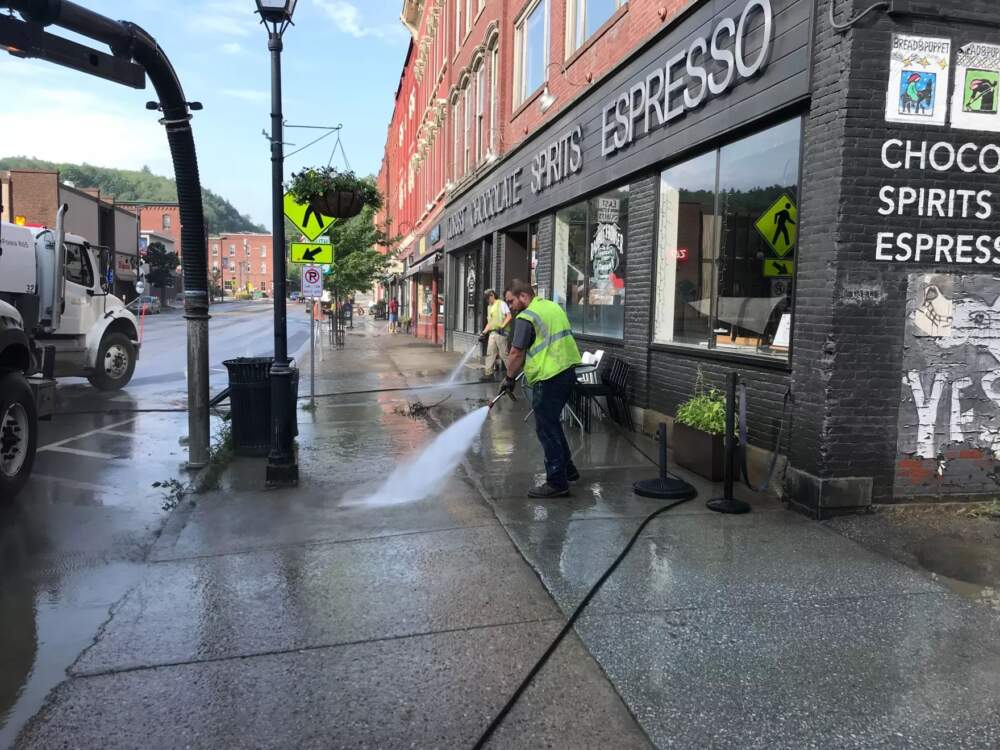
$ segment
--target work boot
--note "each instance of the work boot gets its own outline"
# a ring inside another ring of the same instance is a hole
[[[569,496],[569,487],[560,489],[551,485],[547,482],[542,484],[528,490],[528,496],[535,498],[552,498]]]
[[[576,466],[570,463],[566,471],[566,477],[569,482],[577,482],[580,478],[580,474]]]

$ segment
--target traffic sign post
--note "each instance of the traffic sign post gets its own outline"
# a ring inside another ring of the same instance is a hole
[[[323,290],[323,276],[321,270],[315,266],[310,265],[302,269],[301,280],[301,291],[309,301],[310,335],[310,402],[313,409],[315,406],[315,307],[322,296]]]
[[[309,243],[298,243],[294,242],[290,244],[290,254],[292,263],[332,264],[333,260],[333,248],[332,244],[315,242]]]
[[[283,206],[284,214],[300,233],[310,241],[314,241],[328,230],[335,221],[335,219],[316,212],[309,204],[297,202],[290,193],[285,193]]]
[[[317,266],[310,265],[302,269],[301,278],[301,287],[303,295],[309,298],[321,298],[323,291],[323,276],[321,271]]]

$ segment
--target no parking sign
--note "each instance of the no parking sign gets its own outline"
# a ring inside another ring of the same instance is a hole
[[[318,267],[314,266],[307,266],[302,269],[301,278],[301,291],[306,298],[321,298],[323,291],[323,278],[322,273]]]

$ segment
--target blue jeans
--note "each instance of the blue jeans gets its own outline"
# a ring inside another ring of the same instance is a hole
[[[560,416],[571,394],[576,379],[575,368],[570,368],[548,380],[537,382],[532,385],[532,403],[536,424],[536,433],[544,452],[547,482],[553,487],[560,489],[568,489],[567,471],[572,464],[572,456],[561,423]]]

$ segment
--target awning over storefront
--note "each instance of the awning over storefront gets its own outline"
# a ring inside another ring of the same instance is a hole
[[[413,265],[404,273],[403,277],[408,278],[420,273],[426,273],[431,271],[438,260],[440,260],[440,255],[437,253],[431,253]]]

